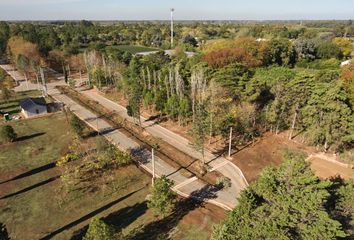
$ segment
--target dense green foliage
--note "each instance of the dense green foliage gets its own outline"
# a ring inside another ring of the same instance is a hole
[[[78,22],[60,22],[35,24],[27,23],[0,23],[0,38],[7,48],[9,58],[27,76],[39,76],[41,67],[47,65],[63,73],[67,82],[74,83],[71,73],[79,73],[81,81],[83,73],[88,76],[88,85],[100,88],[114,87],[124,95],[127,101],[128,114],[140,124],[141,107],[161,117],[165,116],[181,125],[192,125],[193,145],[202,152],[207,139],[216,136],[227,137],[230,127],[234,128],[234,138],[237,144],[242,144],[268,131],[278,132],[290,130],[290,138],[301,132],[307,143],[318,146],[325,150],[343,151],[352,147],[354,130],[353,115],[353,72],[351,68],[341,76],[340,62],[351,56],[354,46],[349,38],[354,34],[352,22],[341,21],[317,22],[305,22],[302,26],[295,22],[281,23],[249,23],[245,24],[219,22],[215,23],[177,23],[174,34],[177,47],[170,56],[161,52],[144,56],[131,54],[138,51],[136,45],[143,46],[141,51],[147,51],[147,47],[159,49],[169,49],[169,25],[163,22],[152,23],[146,22],[101,24],[96,22],[82,21]],[[195,51],[194,57],[187,57],[183,50]]]
[[[83,137],[84,131],[84,127],[85,129],[84,123],[75,115],[73,115],[71,116],[70,125],[75,134],[79,137]]]
[[[1,127],[0,132],[0,137],[3,141],[8,142],[12,142],[16,140],[17,136],[16,132],[15,131],[12,126],[8,125],[5,125]]]
[[[115,230],[110,226],[103,221],[96,217],[94,217],[89,225],[89,227],[84,237],[83,236],[83,240],[117,240],[122,239],[115,232]]]
[[[175,194],[169,189],[173,186],[173,182],[166,177],[167,176],[163,176],[155,179],[153,185],[150,190],[151,192],[151,196],[148,203],[148,207],[152,210],[155,216],[165,216],[173,210],[175,201]]]
[[[279,168],[268,168],[263,171],[259,179],[251,185],[248,189],[243,191],[239,200],[239,204],[229,215],[226,221],[214,229],[213,235],[213,239],[329,239],[334,239],[349,236],[352,232],[354,211],[353,206],[353,198],[354,190],[352,181],[347,183],[339,183],[319,180],[310,169],[303,157],[289,153],[285,156],[285,160]]]

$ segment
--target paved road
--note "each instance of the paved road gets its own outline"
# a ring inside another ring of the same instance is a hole
[[[118,130],[113,128],[110,124],[82,106],[78,104],[67,96],[60,93],[55,87],[59,85],[66,85],[62,78],[58,78],[59,80],[48,84],[48,93],[56,100],[64,103],[69,107],[71,111],[84,121],[95,130],[101,132],[102,135],[122,150],[126,150],[133,149],[133,153],[140,158],[140,164],[148,172],[152,173],[151,156],[151,152],[145,149],[141,149],[138,143],[128,137]],[[166,175],[175,182],[173,189],[179,194],[186,197],[190,196],[199,197],[207,196],[207,201],[225,209],[231,209],[237,204],[237,197],[241,189],[235,188],[236,185],[228,189],[217,191],[208,187],[205,183],[195,177],[189,178],[182,174],[182,170],[176,169],[156,156],[155,171],[157,176]],[[20,76],[20,73],[14,71],[7,66],[0,65],[4,69]],[[15,91],[23,91],[27,90],[27,86],[20,85]],[[223,163],[219,166],[224,167],[224,163]],[[37,85],[32,88],[36,89]]]
[[[58,75],[58,80],[47,84],[48,92],[53,98],[64,103],[79,117],[89,124],[93,129],[101,131],[106,138],[123,150],[132,149],[138,150],[140,145],[122,133],[118,130],[113,129],[105,120],[99,118],[93,113],[78,104],[68,97],[59,93],[54,87],[60,85],[65,85],[63,78]],[[232,183],[231,187],[227,189],[221,190],[215,193],[214,199],[207,200],[210,202],[226,209],[232,209],[236,204],[240,191],[248,185],[242,173],[235,165],[224,158],[218,158],[207,151],[206,158],[214,171],[216,170],[231,179]],[[157,175],[166,175],[176,182],[173,190],[183,196],[188,196],[197,192],[200,196],[202,189],[204,193],[206,187],[209,193],[215,190],[208,189],[206,185],[195,177],[189,178],[182,175],[181,172],[171,166],[157,157],[156,164],[156,171]],[[189,146],[188,140],[154,123],[142,118],[143,125],[152,135],[160,137],[169,143],[175,146],[184,152],[196,158],[201,158],[201,154],[196,151]],[[84,94],[94,99],[107,108],[116,111],[128,120],[133,121],[127,114],[125,108],[105,98],[95,91],[85,91]],[[141,157],[142,167],[149,172],[152,173],[151,159],[150,158],[151,153],[146,150],[136,151]],[[11,65],[0,65],[5,70],[12,76],[20,78],[21,74],[12,68]],[[27,90],[27,85],[24,81],[20,86],[16,88],[16,91],[23,91]],[[33,89],[38,89],[37,85],[33,84]]]
[[[123,151],[132,150],[134,156],[136,156],[139,160],[140,165],[147,171],[152,174],[151,152],[146,149],[142,149],[139,144],[122,133],[119,129],[115,129],[105,120],[97,117],[97,115],[88,110],[71,99],[67,96],[59,93],[60,92],[53,88],[47,92],[56,100],[62,102],[77,116],[95,130],[101,132],[101,134]],[[203,190],[207,188],[205,183],[195,177],[189,178],[183,175],[182,170],[178,170],[173,167],[156,156],[155,157],[155,172],[157,176],[165,175],[175,183],[173,190],[183,196],[188,196],[193,195],[196,193],[200,194],[204,193]],[[221,190],[214,193],[216,194],[215,199],[208,199],[209,202],[229,210],[235,206],[235,200],[228,190]]]
[[[243,175],[242,171],[234,164],[225,158],[216,156],[207,150],[205,153],[205,158],[209,165],[214,170],[216,170],[225,176],[231,179],[232,183],[231,188],[228,190],[230,195],[234,199],[233,203],[236,204],[236,198],[238,197],[241,190],[248,186],[247,181]],[[202,159],[202,154],[197,151],[191,147],[190,142],[185,138],[151,121],[149,121],[145,118],[141,117],[142,126],[152,135],[160,138],[185,153],[197,159]],[[99,93],[95,90],[90,90],[81,92],[86,96],[96,101],[103,106],[109,110],[117,112],[122,117],[128,120],[134,122],[133,118],[129,117],[127,113],[126,108],[106,98]]]

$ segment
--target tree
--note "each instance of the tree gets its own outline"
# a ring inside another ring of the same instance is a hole
[[[170,188],[174,185],[173,181],[168,179],[167,177],[163,175],[159,178],[155,179],[154,184],[150,189],[151,195],[151,197],[148,203],[148,207],[152,210],[155,216],[165,216],[169,213],[171,212],[174,207],[175,201],[175,195]]]
[[[354,180],[352,179],[350,180],[344,181],[340,181],[339,188],[333,193],[336,194],[336,200],[334,208],[333,213],[332,213],[336,219],[342,223],[343,227],[346,231],[349,236],[354,236]]]
[[[6,142],[12,142],[16,140],[17,136],[16,132],[15,131],[12,126],[8,125],[5,125],[1,127],[0,134],[1,139]]]
[[[83,240],[116,240],[123,239],[121,235],[116,234],[114,229],[103,221],[96,217],[94,217],[89,225],[89,227],[84,237],[83,236]]]
[[[9,235],[8,237],[8,233],[6,227],[3,223],[0,223],[0,240],[10,240]]]
[[[9,38],[10,33],[10,29],[8,24],[6,22],[2,22],[1,20],[0,25],[0,57],[1,57],[5,54],[6,50],[7,42]]]
[[[194,47],[197,47],[198,43],[198,42],[194,37],[190,35],[186,35],[183,39],[184,40],[182,40],[184,44],[189,44]]]
[[[253,56],[245,50],[240,48],[226,48],[224,49],[220,49],[216,51],[211,52],[207,54],[203,57],[203,61],[207,62],[211,67],[217,68],[221,68],[226,66],[230,64],[240,63],[243,64],[249,68],[255,67],[260,65],[261,62],[253,58]]]
[[[344,85],[348,94],[349,101],[353,111],[354,113],[354,61],[349,61],[351,62],[347,65],[342,67],[341,72],[341,79],[345,80],[344,81]]]
[[[306,106],[302,109],[303,119],[308,137],[311,143],[315,145],[323,145],[325,151],[333,144],[335,150],[339,150],[347,143],[350,145],[354,140],[353,131],[354,133],[353,113],[348,103],[348,98],[344,88],[343,82],[339,81],[320,83],[316,84]]]
[[[348,39],[342,38],[335,38],[334,40],[333,38],[333,43],[337,45],[341,50],[344,56],[345,57],[349,57],[354,50],[354,47],[352,43],[353,42]]]
[[[72,115],[70,122],[71,127],[74,132],[77,136],[82,137],[84,132],[84,128],[85,128],[82,122],[76,115]]]
[[[283,65],[290,65],[294,64],[295,61],[294,56],[294,51],[290,41],[287,39],[272,39],[270,42],[266,43],[266,46],[264,52],[264,60],[263,60],[265,65],[270,65],[274,64]]]
[[[285,154],[285,161],[277,168],[272,167],[265,169],[257,180],[241,193],[239,203],[229,215],[226,221],[214,229],[212,239],[216,240],[221,239],[285,239],[321,239],[328,240],[347,236],[346,235],[339,222],[331,218],[326,210],[325,205],[330,198],[330,194],[328,189],[332,184],[328,181],[321,181],[314,175],[304,157],[290,153]]]
[[[141,84],[139,80],[139,62],[137,58],[133,58],[133,59],[130,63],[128,73],[128,79],[127,83],[128,87],[128,104],[127,108],[128,112],[128,115],[136,119],[138,119],[139,124],[141,127],[140,111],[140,107],[143,93]]]
[[[203,168],[205,164],[205,148],[206,138],[208,135],[209,131],[208,114],[204,105],[204,104],[199,103],[196,105],[195,116],[195,117],[191,131],[192,136],[192,140],[191,144],[194,149],[198,151],[202,154],[202,174],[204,170]]]
[[[214,72],[213,76],[216,82],[218,83],[227,90],[232,98],[236,100],[240,100],[245,92],[246,85],[252,75],[252,71],[251,71],[244,65],[239,63],[235,63],[226,66]]]
[[[340,59],[342,56],[343,55],[341,50],[339,46],[329,41],[324,41],[320,40],[316,42],[316,54],[318,58],[325,59],[336,58]]]
[[[310,39],[299,39],[295,41],[294,46],[297,56],[298,59],[301,60],[305,60],[310,61],[315,59],[316,57],[316,46],[314,41]]]

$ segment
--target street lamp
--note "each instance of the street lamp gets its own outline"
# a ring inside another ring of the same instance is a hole
[[[173,23],[174,19],[173,16],[175,9],[173,8],[170,9],[171,13],[171,48],[173,48],[174,44],[174,21]]]

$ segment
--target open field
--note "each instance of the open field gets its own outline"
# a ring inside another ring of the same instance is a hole
[[[84,189],[79,188],[68,193],[64,189],[60,176],[63,172],[63,168],[56,167],[54,163],[68,151],[69,146],[73,144],[74,137],[70,130],[64,114],[58,113],[46,117],[10,122],[20,137],[18,142],[1,145],[0,170],[0,221],[5,223],[12,238],[17,239],[80,239],[91,218],[95,216],[101,217],[107,222],[123,230],[124,234],[133,238],[135,229],[142,229],[143,233],[139,232],[139,236],[152,236],[158,232],[164,234],[168,231],[173,231],[172,239],[209,239],[212,225],[221,221],[225,216],[224,210],[210,205],[198,206],[189,209],[182,214],[162,222],[163,228],[157,231],[154,227],[155,219],[147,207],[146,202],[150,181],[150,177],[133,165],[105,172],[99,179],[95,179],[94,188]],[[96,137],[90,137],[80,141],[87,149],[96,142]]]

